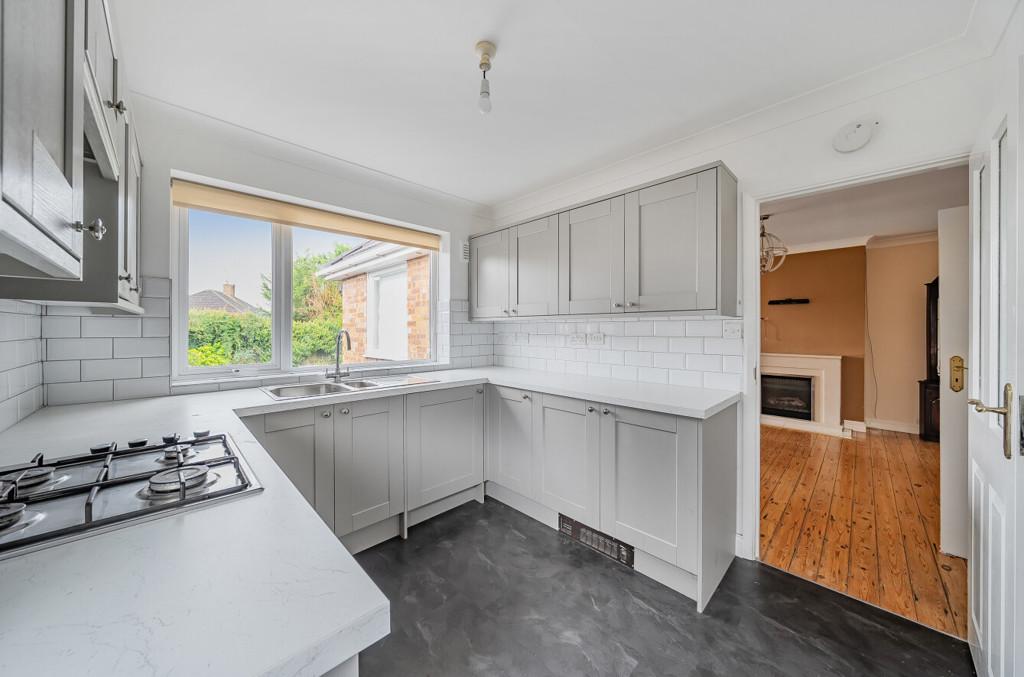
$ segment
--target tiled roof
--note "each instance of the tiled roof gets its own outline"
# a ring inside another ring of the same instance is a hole
[[[252,305],[236,297],[229,296],[220,291],[208,289],[194,293],[189,296],[189,308],[200,310],[215,310],[241,314],[245,313],[266,314],[265,310]]]

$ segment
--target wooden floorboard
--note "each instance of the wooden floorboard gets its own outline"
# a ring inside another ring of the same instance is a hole
[[[940,552],[939,468],[938,445],[904,433],[870,430],[849,439],[762,426],[760,545],[762,561],[950,634],[966,638],[966,561]]]

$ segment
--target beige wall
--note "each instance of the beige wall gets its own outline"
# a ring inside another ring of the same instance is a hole
[[[865,247],[851,247],[790,255],[778,271],[761,275],[761,316],[762,352],[842,356],[841,416],[843,420],[863,421],[864,417],[865,277]],[[808,305],[767,305],[770,299],[791,298],[810,298]]]
[[[918,381],[926,377],[925,327],[926,317],[926,291],[924,285],[938,276],[938,242],[934,241],[900,246],[868,248],[866,260],[867,278],[867,326],[869,342],[865,360],[865,414],[869,427],[874,420],[884,427],[894,424],[916,431],[919,419]]]

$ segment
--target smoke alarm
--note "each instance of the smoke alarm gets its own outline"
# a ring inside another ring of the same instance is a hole
[[[869,143],[873,135],[874,129],[880,124],[878,120],[869,119],[852,122],[842,127],[833,138],[832,143],[834,150],[841,153],[850,153],[859,150]]]

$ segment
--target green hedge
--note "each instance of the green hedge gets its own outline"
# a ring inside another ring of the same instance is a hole
[[[214,366],[232,364],[258,364],[270,361],[272,355],[271,320],[269,315],[251,313],[235,314],[211,310],[189,310],[189,364],[193,366]],[[293,323],[293,358],[296,365],[325,364],[333,360],[335,335],[341,326],[341,316],[334,318],[323,318],[308,320],[298,320]]]

